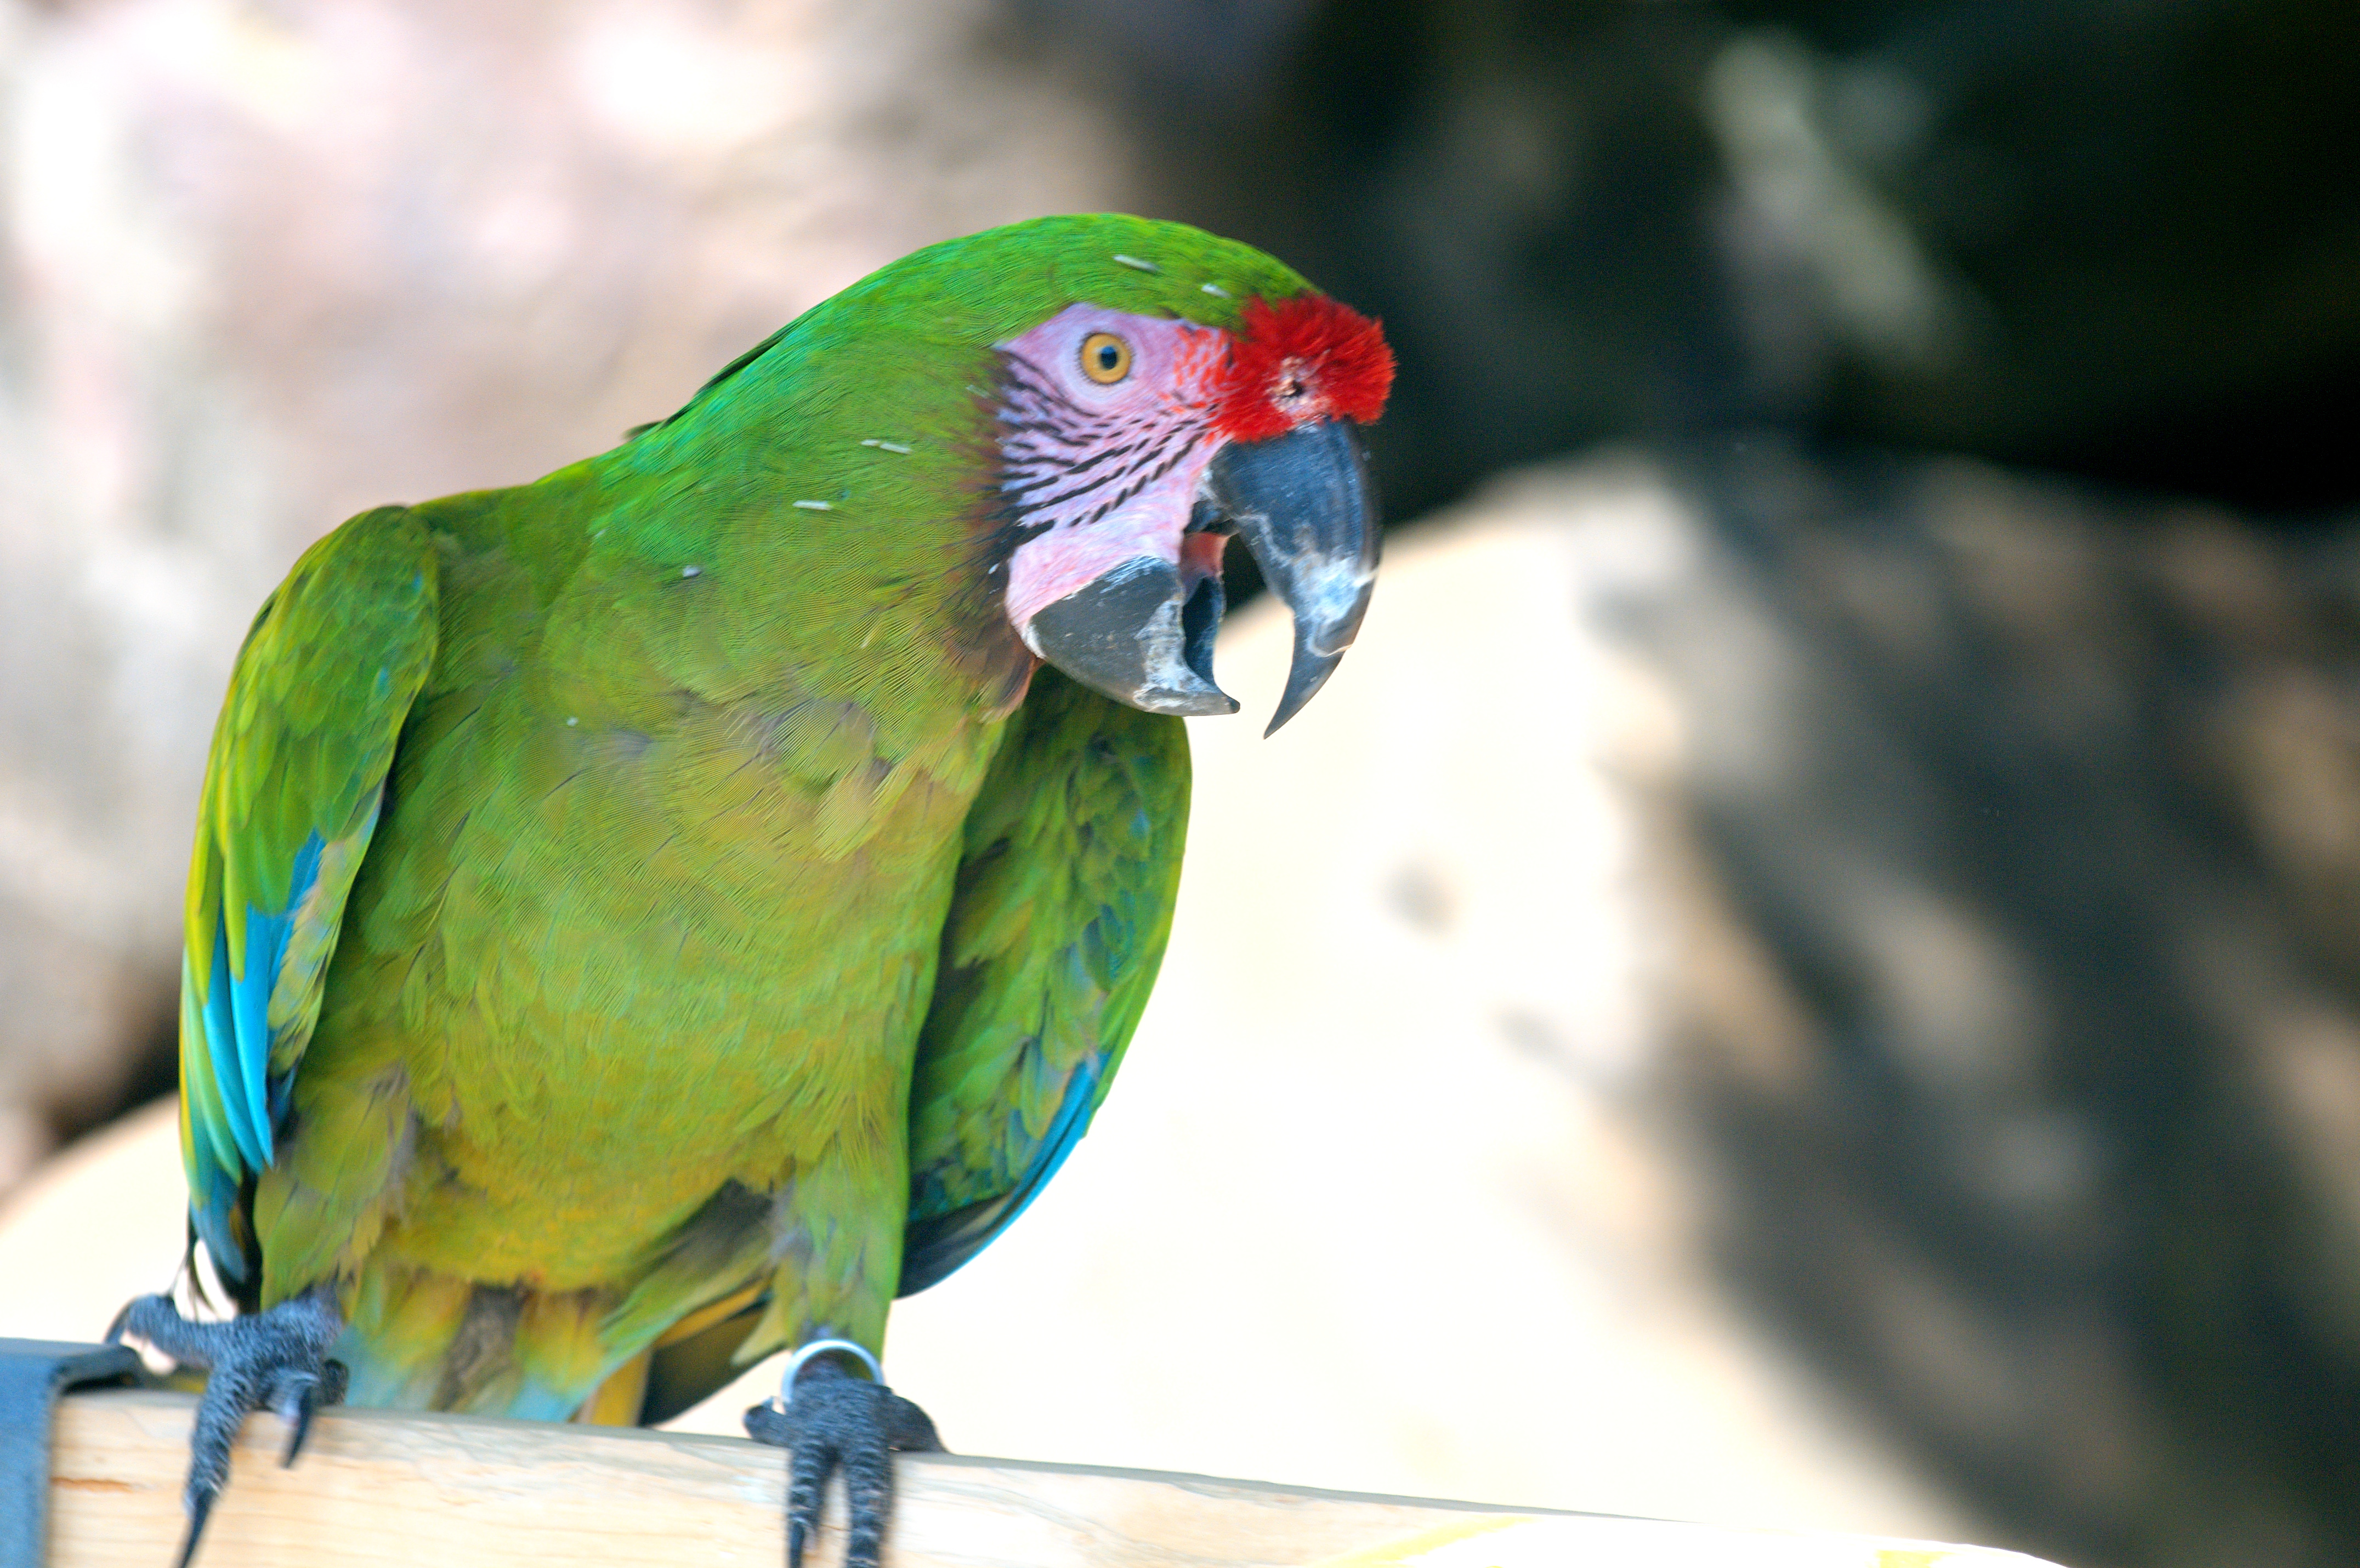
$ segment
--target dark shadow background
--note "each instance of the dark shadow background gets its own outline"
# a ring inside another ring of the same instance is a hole
[[[1168,211],[1291,256],[1325,285],[1384,314],[1404,367],[1382,445],[1399,516],[1416,516],[1498,466],[1617,436],[1679,437],[1770,421],[1808,439],[1960,452],[2276,512],[2328,509],[2354,499],[2344,435],[2360,394],[2360,118],[2344,69],[2360,49],[2360,12],[2325,0],[2091,0],[1686,5],[1630,3],[1151,3],[1114,7],[1023,0],[1043,35],[1087,39],[1104,92],[1137,125]]]

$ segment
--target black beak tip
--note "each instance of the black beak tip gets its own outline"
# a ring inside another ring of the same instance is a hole
[[[1263,734],[1267,739],[1296,714],[1317,693],[1342,659],[1341,649],[1332,654],[1315,653],[1305,647],[1303,638],[1298,634],[1296,652],[1290,668],[1287,682],[1278,705]]]

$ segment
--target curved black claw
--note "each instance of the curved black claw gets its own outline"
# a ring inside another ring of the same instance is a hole
[[[847,1486],[849,1526],[844,1562],[847,1568],[877,1568],[893,1496],[892,1452],[939,1452],[943,1449],[931,1420],[922,1409],[883,1385],[857,1378],[827,1358],[805,1366],[795,1384],[792,1401],[782,1409],[775,1400],[753,1407],[745,1416],[746,1430],[756,1441],[792,1449],[787,1501],[788,1568],[800,1568],[804,1545],[816,1532],[829,1474],[841,1470]]]
[[[324,1287],[253,1315],[221,1323],[194,1322],[182,1318],[169,1298],[158,1294],[136,1299],[124,1309],[107,1333],[111,1344],[128,1333],[181,1364],[211,1369],[198,1409],[191,1439],[191,1464],[183,1501],[191,1524],[177,1561],[178,1568],[190,1564],[210,1513],[226,1480],[232,1446],[247,1413],[268,1408],[288,1421],[290,1431],[283,1463],[290,1466],[305,1443],[316,1409],[342,1400],[347,1370],[325,1355],[344,1328],[332,1290]]]

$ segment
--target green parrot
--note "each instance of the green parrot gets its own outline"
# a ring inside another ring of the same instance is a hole
[[[674,415],[535,484],[366,512],[314,544],[259,611],[239,655],[209,756],[186,897],[180,1104],[191,1233],[240,1312],[224,1323],[185,1320],[167,1296],[133,1301],[115,1327],[209,1375],[193,1440],[185,1564],[226,1475],[231,1437],[256,1408],[288,1418],[290,1464],[315,1408],[329,1401],[618,1422],[662,1421],[773,1352],[798,1351],[780,1399],[748,1414],[754,1435],[791,1447],[789,1548],[797,1562],[833,1473],[853,1497],[849,1563],[874,1566],[890,1502],[890,1449],[938,1447],[925,1415],[875,1377],[890,1301],[952,1273],[1025,1209],[1089,1125],[1136,1026],[1166,942],[1190,789],[1183,716],[1235,712],[1211,675],[1225,544],[1239,535],[1295,617],[1295,659],[1273,730],[1311,697],[1355,634],[1374,580],[1378,529],[1359,429],[1382,410],[1393,367],[1380,328],[1248,246],[1172,223],[1088,214],[1025,222],[919,250],[814,307],[726,367]]]

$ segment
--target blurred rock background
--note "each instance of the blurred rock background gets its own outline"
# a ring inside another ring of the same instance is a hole
[[[611,0],[611,4],[0,0],[0,1189],[66,1138],[167,1089],[179,887],[202,748],[244,622],[304,542],[362,506],[531,477],[676,406],[708,371],[804,305],[921,242],[1039,212],[1115,206],[1196,221],[1269,247],[1386,322],[1403,373],[1375,452],[1401,533],[1364,647],[1281,740],[1198,724],[1204,781],[1174,971],[1094,1138],[1008,1240],[896,1318],[895,1367],[960,1447],[1617,1510],[1978,1537],[2082,1564],[2332,1564],[2360,1559],[2360,497],[2350,455],[2360,396],[2360,12],[2325,0]],[[0,1215],[0,1331],[89,1334],[121,1290],[158,1282],[178,1231],[160,1121],[63,1158]],[[1338,801],[1332,837],[1270,801]]]

